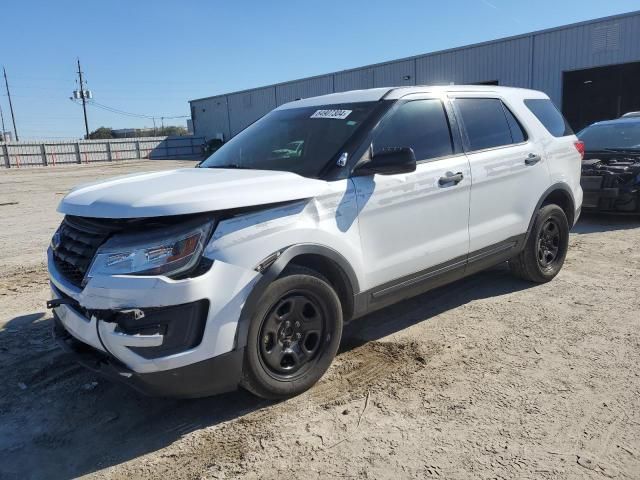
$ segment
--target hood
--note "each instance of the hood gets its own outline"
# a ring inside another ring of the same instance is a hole
[[[133,218],[166,216],[187,214],[274,203],[314,197],[326,191],[328,185],[325,181],[306,178],[289,172],[258,170],[190,168],[175,170],[127,175],[76,187],[59,203],[58,212],[71,215],[100,218]]]

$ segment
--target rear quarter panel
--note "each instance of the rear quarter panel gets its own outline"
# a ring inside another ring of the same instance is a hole
[[[519,111],[530,127],[535,130],[537,138],[546,155],[546,165],[549,171],[550,185],[565,184],[572,192],[576,209],[581,208],[583,192],[580,185],[581,167],[581,156],[574,145],[578,139],[574,134],[562,137],[553,137],[544,126],[521,100],[519,107]],[[526,95],[522,98],[539,98],[549,99],[544,93],[539,92],[539,97]]]

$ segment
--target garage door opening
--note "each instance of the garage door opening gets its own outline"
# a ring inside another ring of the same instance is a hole
[[[569,123],[576,132],[588,125],[597,121],[617,118],[627,112],[640,110],[640,62],[603,67],[567,72],[563,72],[563,95],[562,110]]]

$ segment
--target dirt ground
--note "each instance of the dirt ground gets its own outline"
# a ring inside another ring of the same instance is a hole
[[[640,479],[640,219],[584,217],[573,230],[569,255],[562,273],[550,284],[535,286],[512,278],[505,267],[495,268],[353,322],[347,327],[339,356],[324,379],[309,392],[280,404],[261,401],[242,391],[203,400],[183,401],[147,398],[88,373],[59,351],[50,336],[51,315],[43,306],[48,297],[44,251],[61,216],[54,211],[58,201],[72,185],[110,175],[176,166],[172,161],[0,172],[0,478],[174,478],[178,479],[259,478],[421,478]]]

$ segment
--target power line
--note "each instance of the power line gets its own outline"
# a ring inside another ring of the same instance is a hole
[[[184,118],[188,118],[190,115],[151,115],[139,114],[128,112],[104,105],[94,101],[91,101],[90,104],[97,106],[100,108],[107,109],[115,113],[119,113],[125,115],[135,116],[143,118],[147,118],[151,119],[156,118],[164,118],[171,119]]]
[[[156,117],[151,115],[139,114],[125,111],[99,103],[95,101],[89,103],[97,108],[98,108],[122,115],[133,117],[142,118],[146,118],[151,119]]]
[[[95,101],[91,99],[86,104],[104,110],[121,115],[133,117],[138,118],[152,119],[160,118],[169,119],[190,118],[190,115],[152,115],[129,112],[105,105]],[[74,103],[79,104],[75,100]]]

